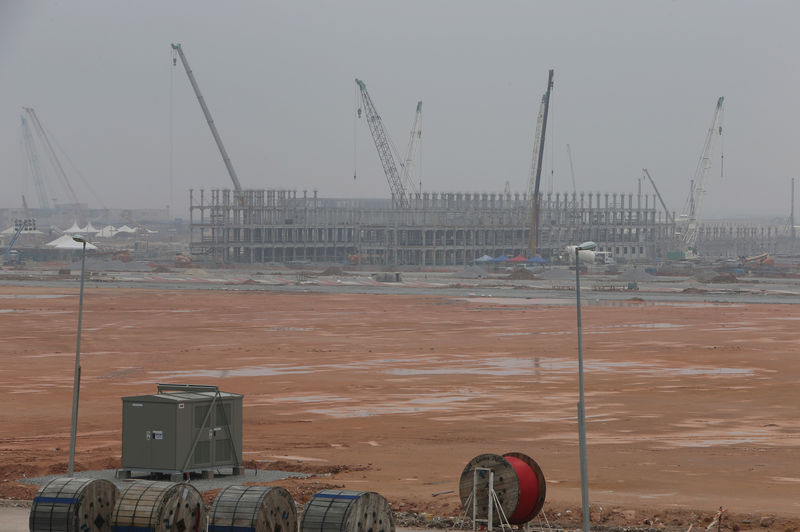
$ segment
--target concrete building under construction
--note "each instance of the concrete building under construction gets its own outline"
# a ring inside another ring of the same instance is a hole
[[[312,262],[431,266],[470,264],[482,255],[528,255],[531,203],[526,194],[468,193],[423,193],[411,198],[409,208],[398,208],[391,200],[337,199],[289,190],[245,190],[216,189],[209,191],[190,191],[191,253],[215,257],[227,262],[255,263],[270,262]],[[656,207],[655,197],[650,195],[609,193],[543,194],[541,201],[539,252],[547,258],[554,258],[568,245],[590,240],[598,243],[597,251],[607,251],[622,260],[646,260],[663,255],[673,246],[675,229]]]

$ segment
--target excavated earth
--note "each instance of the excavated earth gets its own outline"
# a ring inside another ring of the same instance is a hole
[[[413,527],[461,513],[456,487],[463,467],[476,454],[520,451],[535,458],[547,476],[546,516],[562,526],[578,526],[580,501],[576,411],[578,393],[575,306],[526,299],[401,295],[124,288],[87,286],[83,318],[82,381],[76,464],[78,470],[120,467],[121,396],[155,393],[157,382],[217,384],[222,390],[244,394],[244,459],[258,467],[314,472],[310,478],[281,481],[302,502],[324,486],[380,491]],[[589,481],[593,523],[613,528],[625,526],[678,529],[708,525],[721,505],[729,510],[723,528],[793,530],[800,528],[800,365],[799,306],[788,304],[647,303],[634,301],[583,307]],[[0,297],[0,498],[30,500],[38,489],[17,479],[66,471],[78,299],[75,283],[62,287],[3,287]]]

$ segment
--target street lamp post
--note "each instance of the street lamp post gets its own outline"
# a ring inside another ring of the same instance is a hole
[[[590,532],[589,498],[588,493],[588,474],[586,440],[586,431],[583,364],[582,347],[582,324],[581,320],[579,252],[592,250],[596,247],[596,243],[589,241],[575,247],[576,293],[577,319],[578,351],[579,395],[578,410],[579,444],[580,462],[583,527],[584,532]]]
[[[79,395],[81,370],[80,361],[80,352],[84,283],[86,240],[82,235],[74,235],[72,240],[82,244],[81,270],[80,285],[79,308],[77,331],[76,351],[75,362],[73,391],[72,412],[71,422],[70,443],[67,473],[68,477],[72,477],[74,472],[74,460],[76,441]]]

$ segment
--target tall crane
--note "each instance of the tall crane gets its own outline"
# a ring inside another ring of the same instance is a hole
[[[694,250],[702,211],[703,200],[706,192],[706,183],[712,163],[712,154],[715,139],[722,135],[722,120],[724,97],[719,97],[713,114],[712,123],[706,135],[703,150],[694,174],[690,191],[681,219],[683,223],[681,237],[683,245],[687,250]]]
[[[196,96],[211,130],[211,131],[236,192],[241,192],[242,188],[235,170],[224,146],[209,110],[202,95],[196,80],[183,51],[180,43],[176,44],[171,44],[172,49],[176,51],[181,60]]]
[[[368,125],[379,155],[391,191],[393,202],[398,208],[410,208],[409,194],[398,169],[393,152],[395,152],[378,113],[363,81],[355,79],[360,91]],[[418,103],[418,108],[421,112],[421,107]]]
[[[421,141],[422,131],[422,101],[418,101],[416,109],[415,118],[411,129],[409,141],[403,166],[406,182],[407,189],[416,192],[421,192],[421,190],[417,190],[416,159],[419,146]]]
[[[21,115],[21,126],[23,139],[23,143],[29,167],[35,185],[40,209],[49,209],[50,207],[44,182],[42,169],[39,163],[39,158],[29,124],[24,115]]]
[[[665,202],[647,168],[643,168],[643,173],[648,180],[651,184],[664,210],[668,223],[672,224],[675,222],[674,218],[669,210],[666,205]]]
[[[80,202],[55,151],[49,138],[34,109],[22,107],[29,117],[34,130],[42,143],[53,167],[58,177],[66,191],[70,202],[74,205],[76,209],[79,209]]]
[[[540,175],[539,164],[539,147],[542,134],[545,101],[545,97],[543,94],[541,101],[537,118],[535,134],[532,153],[529,176],[528,197],[533,198],[535,194],[537,174]]]
[[[541,135],[538,134],[538,118],[537,121],[537,137],[534,149],[535,170],[532,170],[533,191],[531,196],[532,208],[530,224],[529,246],[529,251],[532,256],[536,254],[537,250],[539,233],[540,228],[539,223],[540,211],[539,207],[540,199],[539,191],[540,187],[540,181],[548,115],[551,90],[553,86],[553,79],[554,71],[550,68],[548,76],[548,82],[547,89],[542,99],[541,119]]]

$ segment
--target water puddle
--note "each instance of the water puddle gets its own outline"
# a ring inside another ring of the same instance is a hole
[[[460,299],[469,303],[491,304],[502,305],[525,306],[550,305],[571,305],[575,303],[570,299],[540,298],[534,298],[528,299],[509,297],[505,298],[488,296],[490,297],[473,297]],[[495,310],[497,309],[483,308],[483,310]]]
[[[0,299],[50,299],[70,297],[77,297],[77,295],[63,294],[0,294]]]
[[[322,403],[345,402],[351,401],[352,399],[333,395],[306,395],[304,396],[291,396],[271,397],[267,399],[248,400],[248,405],[263,405],[277,403]]]

